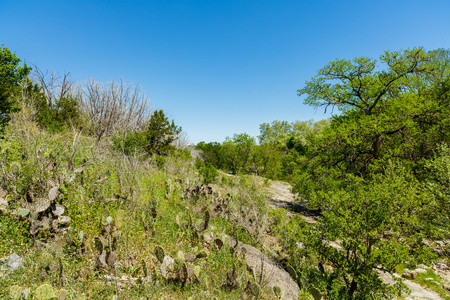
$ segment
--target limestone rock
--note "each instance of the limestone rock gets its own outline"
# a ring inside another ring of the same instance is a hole
[[[409,270],[410,269],[405,269],[403,275],[401,276],[407,279],[416,279],[418,276],[417,272]]]
[[[427,272],[428,271],[423,268],[417,268],[413,271],[416,272],[418,274],[426,274]]]
[[[14,253],[6,257],[0,259],[0,276],[2,276],[5,272],[9,272],[14,271],[22,267],[25,263],[23,258],[18,255]]]
[[[259,279],[261,275],[261,270],[264,284],[271,288],[277,286],[281,289],[283,297],[282,299],[297,300],[300,290],[297,284],[284,269],[280,267],[266,256],[260,251],[254,247],[235,240],[235,239],[229,236],[225,235],[225,241],[239,253],[245,253],[246,262],[248,269],[253,269],[256,273]]]
[[[167,278],[168,276],[168,271],[172,270],[174,265],[175,261],[174,259],[168,256],[165,256],[161,265],[160,270],[164,278]]]

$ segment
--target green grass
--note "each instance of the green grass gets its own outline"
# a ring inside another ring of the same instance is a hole
[[[420,273],[418,274],[418,278],[414,280],[423,286],[424,286],[438,293],[442,298],[447,300],[450,299],[450,297],[449,292],[442,287],[442,282],[443,284],[441,277],[435,273],[432,269],[426,269],[427,273]],[[427,280],[427,278],[432,278],[432,280]]]

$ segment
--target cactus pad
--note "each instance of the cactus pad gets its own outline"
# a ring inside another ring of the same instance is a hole
[[[48,284],[42,284],[36,289],[34,294],[36,299],[39,300],[48,300],[52,299],[56,297],[54,290],[52,286]]]
[[[58,186],[54,186],[56,187],[51,188],[48,195],[48,200],[53,201],[57,198],[58,194],[59,187]]]
[[[125,211],[123,209],[119,209],[116,213],[116,219],[115,223],[116,227],[120,229],[123,225],[124,223]]]
[[[163,249],[159,246],[156,246],[155,249],[155,254],[159,262],[162,263],[164,259],[165,254]]]

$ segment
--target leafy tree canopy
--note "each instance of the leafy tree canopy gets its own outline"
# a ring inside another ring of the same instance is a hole
[[[306,248],[314,249],[322,262],[332,265],[333,272],[321,272],[328,284],[321,287],[321,291],[334,299],[370,299],[369,289],[382,299],[391,297],[395,291],[380,282],[376,269],[392,273],[395,266],[413,256],[423,258],[424,249],[420,239],[445,231],[448,227],[448,195],[439,187],[448,184],[448,152],[443,145],[434,160],[437,145],[448,144],[450,140],[450,88],[448,51],[442,50],[427,52],[420,47],[410,50],[386,52],[379,59],[387,67],[383,69],[374,59],[362,57],[351,60],[336,60],[323,67],[303,88],[298,90],[299,95],[306,95],[304,102],[312,106],[336,107],[341,114],[333,116],[322,134],[310,144],[306,153],[309,158],[294,178],[293,191],[299,193],[309,206],[321,212],[321,216],[313,230],[305,232]]]
[[[11,94],[18,88],[23,80],[27,77],[31,70],[32,69],[25,64],[20,67],[20,59],[6,47],[0,47],[0,130],[3,130],[4,126],[10,121],[9,113],[17,110],[11,98]]]
[[[373,113],[376,108],[382,107],[385,102],[408,90],[410,90],[414,87],[408,84],[408,78],[425,73],[430,73],[433,68],[433,64],[429,63],[430,59],[430,55],[421,48],[416,48],[412,50],[396,51],[387,51],[380,57],[380,61],[386,64],[387,68],[380,71],[376,60],[366,57],[360,57],[349,60],[342,59],[333,61],[320,70],[317,75],[307,82],[303,88],[298,90],[299,95],[308,95],[304,102],[314,106],[337,107],[340,111],[360,110],[367,114]]]

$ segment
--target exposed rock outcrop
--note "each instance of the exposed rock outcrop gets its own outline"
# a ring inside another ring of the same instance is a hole
[[[297,300],[300,290],[297,284],[284,269],[279,266],[273,261],[263,254],[261,251],[250,245],[245,244],[227,235],[226,236],[226,240],[230,246],[234,248],[237,253],[245,253],[245,258],[248,270],[254,270],[258,278],[262,279],[262,284],[272,288],[278,286],[282,292],[282,299]]]

